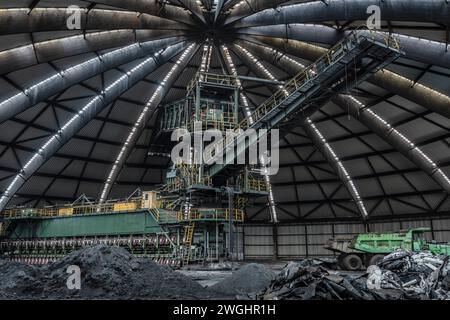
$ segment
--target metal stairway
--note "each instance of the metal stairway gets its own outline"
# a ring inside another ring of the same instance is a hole
[[[190,260],[191,260],[191,248],[193,240],[195,228],[195,224],[194,222],[190,222],[190,224],[184,227],[185,229],[183,240],[184,249],[183,260],[183,266],[188,265]]]
[[[376,72],[390,64],[401,55],[399,42],[391,36],[386,36],[382,42],[364,33],[356,31],[332,48],[323,56],[288,82],[251,114],[252,122],[245,118],[237,127],[243,130],[250,129],[272,129],[300,112],[304,114],[312,113],[318,108],[316,102],[321,99],[327,101],[334,95],[343,92],[348,92]],[[213,164],[206,170],[206,174],[211,177],[215,176],[228,166],[233,164],[236,158],[247,150],[248,146],[258,141],[260,132],[250,137],[248,143],[241,143],[233,157],[229,157],[221,164]],[[242,135],[234,138],[233,142],[229,143],[213,159],[222,158],[227,151],[235,148],[236,142]]]
[[[0,238],[5,237],[7,234],[8,229],[12,221],[10,220],[9,220],[4,219],[0,220]]]

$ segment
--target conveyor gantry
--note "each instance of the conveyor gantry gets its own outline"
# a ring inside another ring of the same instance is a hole
[[[249,136],[248,144],[245,143],[238,145],[234,157],[226,157],[222,164],[213,164],[206,171],[207,175],[211,177],[215,176],[228,166],[233,164],[236,158],[247,150],[248,146],[260,140],[258,129],[272,129],[299,112],[311,114],[317,107],[316,102],[325,97],[327,101],[335,94],[349,91],[376,72],[390,64],[401,55],[399,42],[393,36],[386,36],[383,41],[364,33],[356,31],[332,48],[323,56],[297,75],[283,86],[272,96],[256,109],[251,116],[251,120],[245,119],[239,124],[238,129],[246,130],[250,128],[257,130],[257,135]],[[242,138],[238,134],[233,142],[226,145],[221,153],[216,155],[217,158],[222,157],[227,150],[235,147],[237,139]]]

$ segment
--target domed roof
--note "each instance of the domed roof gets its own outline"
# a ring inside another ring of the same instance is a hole
[[[365,25],[369,15],[367,9],[374,2],[367,0],[291,1],[243,0],[167,0],[105,0],[91,1],[35,0],[2,0],[0,7],[0,208],[10,205],[40,206],[73,201],[82,194],[98,199],[108,183],[111,187],[110,198],[126,196],[137,188],[150,189],[163,182],[169,158],[148,151],[167,142],[155,140],[160,106],[184,98],[187,84],[201,67],[205,48],[211,52],[208,59],[209,72],[287,81],[351,32]],[[449,37],[450,6],[444,1],[400,0],[379,2],[382,18],[380,34],[390,33],[399,39],[404,55],[357,86],[349,95],[332,97],[306,121],[295,121],[285,130],[281,143],[280,172],[271,178],[279,219],[297,221],[360,220],[366,213],[370,219],[448,213],[450,209],[450,66]],[[277,90],[277,84],[242,80],[243,91],[251,106],[258,106]],[[268,221],[267,201],[262,198],[257,205],[247,211],[248,221]],[[80,17],[81,30],[67,30],[76,25],[76,14]]]

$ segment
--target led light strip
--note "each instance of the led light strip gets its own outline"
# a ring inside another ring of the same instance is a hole
[[[200,72],[204,73],[205,71],[206,73],[209,71],[211,59],[212,47],[211,45],[205,44],[203,48],[203,52],[201,65],[200,68]]]
[[[274,81],[278,81],[278,80],[259,60],[245,48],[237,44],[236,45],[237,49],[238,48],[251,59],[260,70],[270,79]],[[281,85],[276,86],[281,90],[282,90],[286,97],[289,96],[289,92],[287,90],[283,89],[285,88]]]
[[[106,200],[111,187],[115,176],[121,168],[126,156],[129,150],[132,145],[130,146],[131,141],[135,140],[138,129],[141,125],[145,125],[144,120],[147,116],[148,110],[154,110],[152,107],[155,100],[163,90],[170,79],[180,66],[180,65],[186,58],[191,52],[195,46],[194,43],[187,48],[179,58],[171,69],[166,75],[149,100],[131,130],[114,163],[103,188],[100,198],[99,202],[102,203]]]
[[[318,136],[324,144],[325,148],[332,154],[334,159],[337,163],[339,168],[342,172],[347,180],[350,190],[349,190],[353,197],[361,213],[366,218],[368,214],[363,201],[358,192],[353,180],[348,173],[343,164],[338,157],[330,145],[329,145],[324,137],[314,124],[310,118],[307,118],[306,122],[313,130]],[[237,45],[251,60],[255,62],[257,67],[258,67],[273,80],[277,80],[275,76],[260,63],[257,58],[246,49],[239,45]],[[298,62],[285,55],[282,55],[283,58],[290,62],[295,64],[300,67],[305,68],[305,66]],[[276,54],[280,54],[278,51],[271,48],[269,48],[272,52]],[[278,88],[282,89],[284,87],[279,84]],[[288,95],[287,91],[283,90],[287,96]]]
[[[85,61],[78,64],[56,73],[53,75],[29,87],[24,89],[23,92],[20,92],[1,102],[0,103],[0,109],[6,104],[16,99],[23,94],[29,96],[30,91],[32,91],[40,88],[40,87],[44,88],[46,84],[61,77],[64,77],[65,74],[80,68],[83,68],[95,62],[100,62],[104,59],[112,55],[115,55],[119,53],[127,51],[135,47],[139,47],[142,43],[137,43],[131,45],[120,48],[98,56]],[[136,70],[132,70],[133,72]]]
[[[237,83],[240,88],[240,97],[244,105],[245,113],[246,116],[250,125],[254,124],[254,120],[249,106],[248,98],[243,94],[244,87],[243,89],[242,83],[238,77],[238,73],[227,46],[222,45],[222,49],[224,53],[231,72],[236,78]],[[268,189],[268,194],[269,206],[272,217],[272,222],[278,222],[278,216],[276,208],[275,200],[273,191],[269,175],[263,174],[264,179],[266,184],[266,188]],[[265,162],[263,157],[261,157],[260,160],[261,164]]]
[[[368,108],[362,103],[354,97],[350,95],[347,96],[362,109],[369,114],[377,119],[387,127],[392,130],[392,132],[402,139],[405,143],[411,147],[411,149],[415,149],[436,171],[435,172],[441,177],[450,185],[450,179],[441,169],[437,167],[436,163],[418,147],[413,143],[404,135],[394,128],[384,119]],[[291,63],[293,63],[300,67],[305,68],[305,66],[298,62],[284,55],[281,57]],[[428,87],[424,86],[420,84],[415,84],[429,91],[434,94],[439,94],[448,98],[448,97]],[[349,183],[355,194],[356,198],[360,198],[359,194],[352,180]],[[327,142],[325,146],[329,151],[329,152],[335,156],[334,152],[331,148]],[[395,76],[401,79],[410,81],[413,85],[413,81],[401,76],[394,73]],[[266,48],[275,54],[281,54],[280,52],[269,47]],[[339,165],[347,177],[348,174],[346,169],[340,164]],[[366,208],[361,207],[362,211],[366,213]],[[318,129],[314,126],[315,130]],[[338,159],[337,157],[334,158]]]
[[[314,132],[321,141],[323,145],[332,156],[334,160],[337,164],[339,169],[344,176],[350,188],[357,205],[363,216],[366,218],[368,217],[368,213],[366,209],[363,201],[351,177],[343,164],[330,145],[322,134],[309,117],[306,118],[306,123],[312,128]]]
[[[402,76],[394,72],[393,72],[386,70],[385,71],[385,72],[389,72],[389,74],[402,80],[405,81],[409,82],[411,85],[411,87],[415,86],[416,87],[420,87],[420,88],[429,92],[432,94],[437,95],[445,99],[450,100],[450,98],[449,96],[442,93],[429,87]]]
[[[411,150],[416,150],[422,157],[429,164],[434,168],[436,173],[444,179],[450,187],[450,179],[436,163],[416,145],[410,140],[396,129],[384,119],[378,115],[369,108],[367,108],[364,104],[354,97],[348,94],[349,99],[356,103],[363,111],[368,113],[377,119],[381,122],[395,134],[403,140],[406,144],[410,146]]]
[[[60,128],[57,133],[50,137],[47,141],[31,158],[24,166],[9,185],[3,194],[0,198],[0,208],[2,208],[9,200],[12,195],[10,193],[15,186],[15,185],[20,179],[24,179],[22,175],[39,157],[46,152],[48,148],[55,140],[59,140],[64,133],[71,128],[71,124],[81,117],[85,114],[89,114],[94,104],[102,100],[106,92],[111,90],[117,86],[137,71],[154,60],[156,56],[160,55],[163,50],[161,50],[154,55],[146,59],[128,72],[127,74],[120,77],[121,81],[115,81],[110,85],[103,91],[92,99]]]

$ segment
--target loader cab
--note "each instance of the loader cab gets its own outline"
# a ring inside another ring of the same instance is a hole
[[[157,199],[157,193],[154,191],[144,191],[142,193],[141,208],[150,209],[154,209],[158,207],[157,204],[158,204]]]
[[[417,229],[412,229],[407,233],[410,233],[410,237],[406,237],[410,239],[411,239],[411,250],[413,251],[428,250],[428,246],[426,238],[426,233],[431,232],[431,228],[415,228]]]

